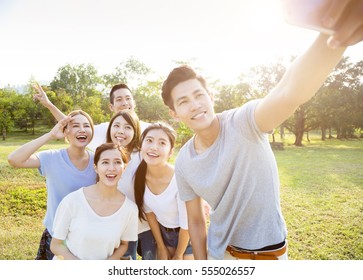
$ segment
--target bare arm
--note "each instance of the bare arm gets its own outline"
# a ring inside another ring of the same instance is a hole
[[[297,107],[311,99],[318,90],[332,70],[340,60],[345,49],[344,48],[332,49],[327,46],[327,42],[328,36],[321,34],[307,51],[295,60],[291,65],[278,84],[258,105],[255,112],[255,117],[257,125],[264,133],[272,130],[293,114]]]
[[[178,243],[176,250],[173,257],[172,256],[172,260],[183,260],[184,253],[188,245],[189,241],[189,231],[184,229],[180,228],[179,234]]]
[[[114,253],[106,260],[120,260],[126,252],[128,248],[128,241],[125,241],[121,240],[120,246],[114,250]]]
[[[207,234],[205,217],[203,209],[203,202],[201,198],[197,198],[190,201],[187,201],[186,204],[188,219],[188,224],[190,237],[193,248],[193,255],[196,260],[207,260]]]
[[[54,255],[58,257],[58,258],[62,257],[65,260],[76,260],[80,259],[78,258],[71,253],[66,245],[64,240],[57,239],[53,237],[51,241],[50,248]]]
[[[159,224],[154,213],[150,212],[151,213],[146,213],[147,220],[150,226],[153,235],[157,244],[157,253],[158,259],[162,260],[166,260],[170,259],[170,254],[167,248],[164,243],[161,233]]]
[[[38,100],[44,107],[48,108],[51,113],[56,119],[58,121],[59,121],[66,117],[65,114],[62,113],[48,98],[45,92],[42,88],[37,82],[33,87],[37,92],[38,93],[33,96],[34,100]]]
[[[63,128],[67,125],[71,118],[66,116],[62,121],[58,122],[52,130],[44,135],[25,144],[10,154],[8,156],[8,161],[11,166],[19,168],[40,168],[40,162],[37,156],[33,155],[37,150],[48,142],[52,140],[64,138]]]

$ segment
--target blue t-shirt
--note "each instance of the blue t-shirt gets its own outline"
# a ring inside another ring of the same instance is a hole
[[[88,151],[89,155],[89,162],[87,166],[84,170],[79,170],[74,166],[69,157],[66,149],[62,149],[58,150],[50,150],[42,151],[36,154],[40,161],[40,166],[39,171],[41,175],[46,177],[47,197],[47,209],[44,224],[52,236],[53,221],[58,206],[63,198],[70,193],[77,190],[82,187],[91,185],[96,183],[96,173],[93,167],[93,162],[94,154]]]

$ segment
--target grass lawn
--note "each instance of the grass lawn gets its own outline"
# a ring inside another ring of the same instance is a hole
[[[347,141],[333,140],[321,141],[311,136],[311,142],[304,143],[305,147],[297,147],[290,145],[293,139],[286,139],[285,150],[275,152],[280,174],[281,186],[281,201],[283,213],[287,223],[289,246],[289,258],[297,260],[319,259],[342,260],[348,259],[363,260],[363,140],[351,140]],[[7,164],[7,155],[20,145],[33,138],[33,135],[13,134],[5,141],[0,141],[0,259],[19,260],[35,258],[40,237],[43,230],[42,220],[45,212],[45,180],[39,174],[37,170],[13,169]],[[44,149],[52,148],[56,149],[66,146],[62,141],[56,141],[46,145]]]

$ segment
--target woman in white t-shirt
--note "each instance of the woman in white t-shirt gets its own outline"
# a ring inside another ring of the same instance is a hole
[[[140,151],[140,123],[136,114],[129,110],[124,110],[119,112],[111,119],[107,132],[106,139],[108,143],[112,143],[120,145],[126,149],[130,160],[119,182],[119,190],[125,194],[130,200],[134,201],[134,178],[135,172],[141,160]],[[138,242],[129,242],[128,249],[124,257],[131,256],[133,260],[137,258],[136,254],[137,250],[143,260],[154,260],[156,257],[156,243],[152,233],[148,224],[146,221],[139,221],[138,226]]]
[[[174,167],[168,161],[172,154],[175,142],[176,134],[174,130],[166,124],[160,123],[154,123],[145,129],[141,137],[141,154],[143,159],[138,168],[135,175],[135,201],[138,207],[140,220],[147,220],[149,224],[157,244],[157,253],[158,259],[171,259],[176,260],[189,259],[193,259],[192,248],[189,239],[186,208],[185,203],[180,200],[174,173]]]
[[[55,217],[53,227],[53,238],[51,244],[51,249],[57,259],[108,260],[112,259],[119,260],[124,254],[128,247],[128,241],[135,241],[137,238],[137,222],[138,211],[136,205],[118,190],[117,186],[127,160],[125,153],[117,146],[112,143],[107,143],[100,146],[96,149],[94,160],[94,167],[97,174],[97,183],[88,187],[84,187],[66,196],[59,205]]]

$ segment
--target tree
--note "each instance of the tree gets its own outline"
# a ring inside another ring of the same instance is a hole
[[[110,74],[106,74],[102,76],[102,81],[106,88],[110,88],[114,85],[120,83],[124,83],[131,87],[135,87],[138,85],[146,83],[147,79],[146,80],[147,75],[151,74],[152,70],[147,66],[143,63],[133,57],[129,57],[129,58],[123,61],[116,67],[114,72]]]
[[[236,85],[223,85],[217,86],[218,92],[215,96],[215,108],[216,112],[221,112],[230,109],[242,106],[247,100],[248,96],[250,96],[250,85],[241,82]]]
[[[134,92],[134,96],[137,106],[136,111],[140,119],[151,122],[160,121],[158,120],[168,121],[170,120],[170,116],[168,112],[168,108],[164,105],[160,93],[161,86],[163,81],[160,79],[156,81],[147,81],[148,84],[139,86]]]
[[[94,92],[100,84],[102,79],[99,78],[97,69],[92,65],[90,64],[87,65],[83,64],[72,66],[68,64],[59,68],[56,75],[53,80],[50,84],[51,90],[56,92],[60,90],[63,90],[70,95],[73,100],[74,105],[81,107],[82,103],[88,96],[93,95]]]

